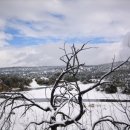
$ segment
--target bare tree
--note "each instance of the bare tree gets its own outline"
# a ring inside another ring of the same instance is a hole
[[[38,104],[34,101],[26,97],[24,94],[12,92],[4,92],[0,93],[0,97],[4,97],[5,98],[1,100],[0,107],[0,120],[2,124],[0,128],[1,130],[5,130],[5,126],[8,129],[10,126],[12,122],[11,123],[11,118],[14,114],[15,110],[18,109],[25,108],[24,111],[21,116],[26,114],[29,110],[35,107],[38,109],[47,113],[51,113],[49,119],[43,119],[42,121],[36,122],[38,121],[29,122],[25,129],[26,130],[32,125],[39,126],[45,124],[46,124],[44,128],[44,129],[49,130],[47,129],[56,130],[60,127],[66,127],[70,125],[75,124],[80,130],[84,130],[80,121],[86,111],[86,107],[82,100],[83,95],[87,93],[105,82],[103,82],[103,79],[109,75],[114,72],[127,62],[128,62],[129,58],[126,61],[114,68],[112,64],[112,66],[110,71],[101,77],[99,81],[97,83],[90,87],[83,90],[82,91],[77,81],[77,75],[84,65],[84,62],[82,65],[79,61],[79,53],[87,49],[90,49],[90,47],[87,48],[85,43],[79,48],[77,49],[73,44],[70,52],[67,52],[65,43],[63,48],[61,48],[65,54],[59,59],[65,63],[65,69],[64,69],[56,80],[51,91],[50,104],[50,105],[44,108],[44,107]],[[117,124],[121,124],[121,123],[126,125],[126,127],[129,127],[129,124],[125,124],[124,122],[119,122],[113,121],[113,119],[112,118],[106,119],[108,117],[104,117],[98,121],[94,124],[92,129],[94,130],[97,124],[106,121],[110,122],[115,125]],[[63,78],[68,74],[74,78],[75,79],[73,83],[68,82]],[[4,115],[7,110],[8,111],[5,117]],[[75,111],[76,114],[71,114]],[[20,103],[16,102],[20,101]]]

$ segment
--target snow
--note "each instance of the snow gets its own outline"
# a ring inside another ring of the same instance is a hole
[[[129,122],[129,121],[126,114],[121,111],[125,111],[120,103],[116,103],[96,102],[85,102],[86,107],[86,111],[83,117],[80,121],[82,124],[82,126],[81,127],[87,129],[85,130],[90,130],[95,121],[104,116],[111,116],[115,119],[119,121]],[[36,121],[39,122],[43,120],[49,120],[50,116],[54,113],[46,113],[42,111],[35,107],[29,110],[29,111],[26,115],[21,117],[21,115],[24,110],[24,108],[17,109],[16,108],[15,113],[12,118],[12,124],[14,121],[14,126],[10,126],[10,130],[24,130],[22,129],[26,128],[27,124],[32,121]],[[31,82],[30,87],[34,88],[45,87],[41,89],[39,89],[28,91],[22,92],[23,94],[32,99],[39,98],[39,99],[46,98],[50,98],[51,92],[51,88],[46,88],[46,86],[41,86],[36,83],[35,79],[33,79],[32,84]],[[98,92],[94,89],[86,94],[84,94],[83,99],[114,99],[129,99],[130,97],[129,95],[121,94],[122,93],[114,94],[106,94],[102,92]],[[81,90],[87,89],[93,85],[95,85],[93,83],[87,84],[83,84],[80,82],[78,82]],[[108,124],[99,125],[101,126],[97,128],[101,130],[104,128],[105,130],[109,130],[111,126],[111,128],[115,129],[113,126],[108,123]],[[46,126],[46,123],[45,125],[34,127],[34,125],[30,126],[28,130],[40,130]],[[79,130],[79,129],[76,125],[72,125],[67,127],[67,130]],[[44,107],[46,107],[51,104],[48,103],[50,102],[38,102],[38,104]],[[78,112],[78,109],[75,105],[72,115],[73,118]],[[67,113],[68,111],[68,107],[69,106],[65,105],[62,110],[63,111]],[[130,107],[130,103],[122,103],[124,107],[125,106]],[[130,116],[130,112],[128,110],[127,112],[128,116]],[[58,121],[62,123],[62,119],[61,121],[60,117]],[[61,130],[64,128],[59,128],[59,130]],[[3,122],[0,122],[0,127],[2,123]],[[21,102],[19,101],[18,101],[17,104]],[[8,111],[9,110],[5,111],[8,112]]]
[[[41,85],[37,84],[36,80],[34,79],[36,78],[32,79],[32,81],[29,85],[30,88],[35,88],[46,87],[45,85]]]
[[[83,99],[130,99],[130,97],[127,95],[120,93],[111,94],[107,94],[103,92],[97,91],[94,89],[92,90],[87,93],[83,95]],[[30,85],[31,88],[37,88],[41,87],[46,89],[43,89],[33,90],[26,92],[28,91],[24,92],[21,93],[23,93],[27,96],[30,96],[34,98],[50,98],[51,94],[51,89],[52,91],[51,87],[47,88],[46,87],[48,86],[42,85],[38,85],[35,80],[34,78],[32,82]],[[83,84],[80,82],[78,82],[79,86],[81,90],[81,91],[86,89],[94,85],[94,83],[84,84]]]
[[[43,77],[40,78],[43,79],[47,81],[49,80],[49,78]]]

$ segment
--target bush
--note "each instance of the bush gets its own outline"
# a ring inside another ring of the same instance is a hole
[[[61,72],[58,72],[54,74],[49,77],[49,80],[48,85],[50,85],[54,84],[57,78],[59,77],[60,73]]]
[[[15,76],[8,76],[4,75],[6,76],[1,76],[0,79],[4,82],[2,83],[9,87],[10,91],[12,88],[20,88],[20,90],[24,90],[25,86],[29,86],[29,84],[30,84],[32,80],[28,78],[26,78]]]
[[[85,80],[84,80],[80,82],[84,83],[82,84],[86,84],[91,83],[89,81]]]
[[[49,80],[38,78],[34,79],[36,80],[37,84],[42,85],[49,85]]]
[[[83,76],[81,75],[79,76],[78,77],[81,83],[82,82],[84,84],[90,83],[89,82],[86,76]]]
[[[78,78],[73,77],[75,76],[70,75],[66,75],[64,78],[65,81],[72,82],[78,81]]]
[[[116,93],[117,91],[117,86],[116,86],[111,83],[107,83],[103,84],[95,89],[97,90],[95,91],[104,91],[106,93]]]
[[[104,89],[105,92],[108,93],[116,93],[117,91],[117,87],[111,84],[107,85],[106,86]]]
[[[122,88],[122,93],[126,94],[130,94],[130,88],[126,88],[126,86],[123,90]]]

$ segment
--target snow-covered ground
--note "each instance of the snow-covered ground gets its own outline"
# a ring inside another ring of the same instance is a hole
[[[42,89],[33,90],[29,91],[23,92],[22,93],[31,98],[50,98],[51,92],[51,86],[47,88],[47,86],[43,85],[38,85],[36,81],[35,80],[34,78],[31,84],[30,83],[30,88],[44,88]],[[127,99],[126,100],[130,99],[130,96],[129,96],[125,94],[119,93],[111,94],[107,94],[103,92],[97,91],[94,89],[88,92],[89,93],[84,94],[83,99],[123,99],[121,100],[125,99],[123,100]],[[80,82],[78,82],[79,86],[81,90],[84,90],[94,85],[94,83],[84,84],[83,84]]]
[[[92,127],[95,121],[99,120],[99,118],[106,116],[112,116],[115,120],[122,121],[127,122],[125,123],[130,123],[130,121],[128,117],[130,117],[130,111],[129,113],[130,103],[116,103],[96,102],[85,102],[86,107],[86,111],[83,117],[80,121],[82,124],[82,128],[84,128],[86,130],[91,130]],[[42,111],[35,107],[28,111],[26,114],[27,115],[21,116],[21,113],[26,109],[20,108],[21,109],[16,109],[15,112],[14,116],[12,119],[12,123],[14,123],[14,125],[9,127],[10,129],[7,130],[22,130],[26,127],[29,122],[34,121],[38,122],[43,120],[46,119],[46,120],[49,119],[50,114]],[[50,98],[51,90],[51,88],[46,88],[46,86],[41,86],[36,83],[34,79],[30,86],[31,87],[35,88],[42,87],[42,89],[38,89],[29,91],[22,92],[23,94],[32,99],[36,99],[36,98],[40,99],[45,98]],[[102,99],[106,98],[113,99],[129,99],[130,97],[129,95],[121,94],[120,93],[116,94],[106,94],[102,92],[97,92],[95,89],[91,91],[83,96],[83,99]],[[115,130],[115,127],[114,127],[108,123],[106,123],[101,125],[96,128],[96,130]],[[28,128],[28,130],[44,130],[45,126],[46,125],[41,125],[36,127],[35,128],[34,125]],[[93,85],[92,83],[90,84],[83,84],[79,82],[79,87],[80,85],[81,90],[83,90]],[[79,127],[75,125],[73,125],[67,127],[67,130],[79,130]],[[48,106],[49,104],[49,102],[38,102],[38,104],[44,107]],[[77,114],[78,110],[79,109],[75,109],[72,114],[73,115]],[[66,105],[63,109],[63,111],[67,111],[67,107]],[[0,128],[2,125],[2,120],[0,120]],[[8,110],[7,109],[5,116],[8,114]],[[129,109],[124,109],[126,107]],[[59,128],[59,130],[63,129],[61,128]],[[20,101],[17,102],[20,103]],[[5,130],[7,129],[2,129]]]
[[[32,81],[29,86],[31,88],[36,88],[45,87],[47,86],[42,85],[38,85],[36,81],[35,82],[35,78],[33,79],[32,80]]]

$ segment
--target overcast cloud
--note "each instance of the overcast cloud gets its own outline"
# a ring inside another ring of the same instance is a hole
[[[95,49],[87,50],[87,52],[83,52],[80,56],[81,62],[85,62],[87,64],[96,64],[105,63],[111,62],[115,54],[116,60],[123,60],[130,55],[130,16],[130,0],[111,0],[107,1],[103,0],[27,0],[0,0],[0,67],[13,66],[32,66],[41,65],[62,65],[62,62],[60,62],[59,57],[64,53],[58,48],[62,47],[64,42],[68,42],[70,47],[70,43],[76,43],[78,47],[81,45],[77,43],[84,43],[90,40],[88,46],[99,47]]]

